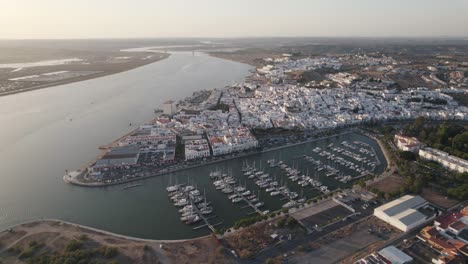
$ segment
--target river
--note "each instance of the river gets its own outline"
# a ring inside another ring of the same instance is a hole
[[[385,160],[376,142],[360,134],[351,134],[283,149],[170,174],[140,181],[142,186],[125,190],[120,185],[101,188],[84,188],[63,183],[62,177],[66,169],[77,169],[99,154],[98,146],[108,143],[124,134],[139,124],[152,119],[154,109],[167,99],[176,99],[192,95],[193,91],[226,86],[235,81],[242,81],[252,67],[246,65],[210,57],[204,54],[176,53],[165,60],[125,72],[96,79],[17,94],[0,98],[0,121],[3,125],[0,131],[0,229],[26,221],[42,218],[56,218],[121,234],[144,238],[163,239],[180,239],[201,236],[209,233],[208,229],[195,230],[180,222],[177,210],[169,201],[165,188],[171,182],[190,182],[206,193],[207,199],[213,203],[216,218],[211,219],[213,223],[223,222],[222,227],[229,227],[234,221],[247,216],[251,209],[241,209],[242,204],[232,204],[224,194],[214,188],[208,176],[209,172],[218,169],[231,174],[255,193],[259,191],[254,182],[241,174],[241,166],[247,162],[270,173],[279,182],[298,192],[302,192],[309,198],[319,195],[318,191],[308,188],[301,189],[296,183],[290,182],[278,168],[268,168],[266,161],[272,158],[279,159],[298,168],[304,173],[314,171],[314,167],[299,156],[306,154],[319,158],[312,150],[316,145],[325,148],[331,143],[339,145],[342,140],[366,142],[377,150],[377,155],[383,163],[376,168],[379,173],[385,168]],[[285,202],[260,190],[260,200],[265,201],[265,209],[278,210]],[[317,177],[332,189],[350,185],[340,183],[320,173]]]
[[[160,107],[162,102],[169,99],[179,99],[191,95],[194,91],[222,87],[244,79],[251,67],[243,64],[214,58],[201,53],[175,53],[165,60],[125,72],[90,80],[7,96],[0,98],[0,122],[3,126],[0,130],[0,229],[19,222],[44,217],[56,217],[79,221],[81,219],[95,219],[102,222],[111,220],[106,216],[116,216],[125,213],[125,197],[120,201],[112,202],[109,191],[84,189],[65,184],[61,179],[65,169],[75,169],[85,164],[99,153],[97,146],[108,143],[132,129],[129,124],[141,124],[154,118],[153,109]],[[108,202],[115,203],[119,207],[105,206]],[[89,220],[85,222],[91,224]]]

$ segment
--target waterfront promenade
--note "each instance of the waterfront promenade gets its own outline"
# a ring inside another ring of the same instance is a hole
[[[236,159],[269,152],[286,148],[300,145],[323,140],[329,138],[345,135],[358,132],[355,128],[351,128],[347,131],[335,134],[312,139],[304,141],[287,144],[258,151],[251,151],[247,153],[241,153],[237,155],[230,155],[210,161],[201,161],[197,164],[185,166],[177,165],[176,164],[177,168],[172,168],[170,167],[166,168],[162,171],[155,173],[150,173],[147,175],[142,176],[108,183],[107,182],[89,181],[85,180],[87,176],[86,168],[82,168],[81,170],[77,171],[67,172],[67,174],[63,176],[63,180],[67,183],[85,187],[102,187],[122,184],[167,174],[191,169],[203,166],[219,163],[225,161]]]

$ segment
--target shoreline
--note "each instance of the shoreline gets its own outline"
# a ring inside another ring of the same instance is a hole
[[[119,263],[220,263],[226,255],[216,250],[220,245],[213,235],[200,236],[196,238],[175,240],[163,240],[139,238],[117,234],[100,229],[55,219],[39,219],[16,225],[4,230],[0,230],[0,258],[2,263],[28,263],[32,260],[38,260],[41,256],[68,255],[65,247],[73,241],[79,241],[84,251],[102,251],[102,249],[113,249],[118,253],[112,256],[107,256],[99,252],[94,258],[104,260],[109,264],[111,259]],[[34,240],[39,246],[30,256],[23,258],[21,253],[29,247]],[[193,248],[198,249],[205,254],[193,255]]]
[[[77,177],[83,176],[84,172],[83,169],[78,170],[73,172],[80,173],[74,177],[68,174],[63,176],[63,181],[70,184],[75,185],[82,187],[103,187],[119,185],[127,183],[146,179],[160,176],[172,173],[191,169],[204,166],[235,159],[241,158],[273,151],[290,147],[296,146],[313,142],[337,136],[345,135],[353,133],[358,133],[366,135],[355,129],[351,129],[347,131],[331,135],[318,138],[311,139],[306,141],[299,142],[263,150],[250,153],[241,154],[234,157],[229,156],[225,158],[221,159],[200,164],[191,165],[186,167],[153,174],[136,178],[129,179],[122,181],[110,183],[92,182],[89,183],[80,181],[77,180]]]
[[[99,72],[94,74],[83,76],[71,78],[36,86],[13,90],[13,91],[0,92],[0,97],[28,92],[36,90],[64,85],[90,80],[121,73],[142,67],[150,64],[159,62],[166,59],[170,57],[171,53],[166,53],[168,54],[163,54],[163,57],[137,65],[134,65],[130,67],[123,67],[117,70],[104,72]]]
[[[62,177],[63,181],[67,183],[83,187],[103,187],[119,185],[131,182],[142,180],[167,174],[213,164],[225,161],[268,152],[276,150],[312,142],[340,135],[343,135],[353,133],[358,133],[368,137],[377,142],[383,154],[387,164],[385,169],[389,168],[393,163],[385,147],[379,138],[364,131],[360,128],[363,124],[359,124],[352,127],[347,127],[348,131],[337,133],[330,136],[326,136],[309,140],[271,148],[238,155],[233,157],[229,156],[221,159],[193,165],[182,168],[178,168],[173,170],[169,170],[137,178],[127,179],[122,181],[109,183],[93,182],[83,182],[76,179],[79,176],[83,176],[86,172],[87,168],[82,168],[71,172],[81,174],[74,177],[68,173]],[[443,122],[450,123],[459,123],[466,124],[466,121],[452,120],[427,120],[432,123],[439,123]],[[381,125],[402,124],[415,121],[413,120],[401,120],[399,121],[392,121],[384,123]],[[99,157],[98,155],[96,158],[85,164],[89,164]],[[334,130],[328,130],[320,132],[329,132]],[[112,141],[115,142],[119,139]]]
[[[72,227],[82,228],[90,232],[96,232],[103,235],[107,235],[119,238],[137,242],[163,243],[176,243],[192,241],[204,238],[211,236],[212,235],[207,235],[194,238],[184,239],[165,240],[151,239],[141,238],[124,235],[119,234],[108,231],[101,229],[75,223],[70,222],[63,220],[52,218],[46,218],[44,219],[37,219],[24,222],[8,227],[0,231],[0,233],[7,232],[10,230],[14,231],[16,228],[27,225],[33,224],[50,223],[62,225],[68,225]]]

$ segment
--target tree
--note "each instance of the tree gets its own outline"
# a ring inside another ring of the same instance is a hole
[[[468,131],[466,131],[453,137],[452,142],[452,148],[466,153],[467,151],[468,153]]]
[[[422,116],[420,116],[415,119],[413,123],[413,128],[414,126],[415,131],[420,131],[423,127],[425,123],[425,118]]]
[[[448,139],[448,135],[447,126],[444,124],[442,124],[438,129],[436,134],[437,134],[438,139],[438,143],[444,145],[447,143]]]
[[[448,194],[453,197],[461,201],[465,201],[468,200],[468,183],[466,183],[457,187],[448,189]]]
[[[412,161],[416,160],[416,154],[410,151],[400,151],[399,154],[399,156],[403,159],[410,161]]]

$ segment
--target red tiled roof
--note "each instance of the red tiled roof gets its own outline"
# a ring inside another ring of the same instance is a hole
[[[449,225],[452,228],[458,231],[462,230],[465,226],[465,224],[461,221],[457,221]]]
[[[435,222],[440,224],[440,228],[445,229],[451,224],[457,221],[464,215],[459,212],[456,212],[449,214],[438,218],[438,219],[435,220]]]

